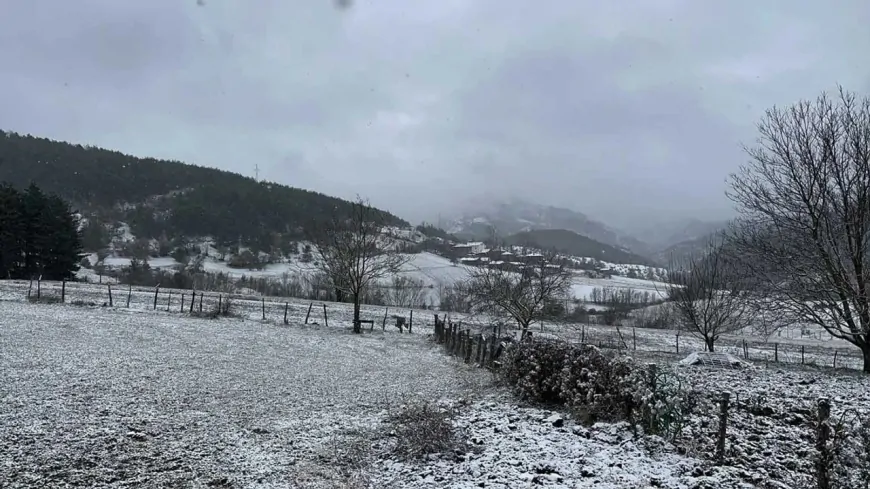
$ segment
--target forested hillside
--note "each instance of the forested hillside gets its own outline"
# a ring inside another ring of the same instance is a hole
[[[513,245],[530,246],[541,249],[552,249],[556,251],[574,256],[591,258],[612,263],[648,265],[653,264],[652,260],[633,253],[595,240],[568,230],[558,229],[546,229],[517,233],[506,238],[507,243]]]
[[[237,241],[271,243],[278,237],[295,237],[311,222],[348,212],[349,202],[314,192],[272,183],[261,182],[230,172],[172,161],[136,157],[109,150],[72,144],[9,132],[0,132],[0,181],[7,181],[20,190],[35,182],[43,190],[68,200],[93,222],[127,222],[137,236],[147,238],[210,235],[221,241]],[[408,226],[403,220],[388,214],[388,221],[401,226]]]

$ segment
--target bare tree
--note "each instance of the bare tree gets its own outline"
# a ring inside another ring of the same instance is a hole
[[[484,266],[471,268],[470,275],[466,288],[473,308],[481,312],[489,313],[514,320],[522,331],[523,338],[527,335],[529,326],[536,321],[544,319],[547,314],[547,306],[553,302],[562,301],[568,296],[572,279],[572,272],[558,261],[555,253],[536,254],[521,252],[518,257],[524,261],[512,266]]]
[[[310,228],[311,239],[316,249],[316,267],[328,276],[337,292],[347,294],[352,298],[354,306],[353,332],[361,334],[360,317],[360,305],[364,292],[377,282],[399,271],[402,265],[407,262],[408,257],[398,252],[393,242],[385,232],[389,223],[389,216],[383,212],[370,206],[366,200],[359,198],[351,204],[348,214],[335,215],[325,223],[316,223]]]
[[[707,351],[713,352],[716,341],[724,334],[736,332],[742,329],[752,317],[752,303],[734,264],[729,261],[721,245],[710,243],[707,253],[701,253],[673,261],[668,270],[669,283],[667,293],[673,315],[681,329],[687,331],[703,340]]]
[[[865,372],[870,372],[870,266],[868,244],[870,240],[870,98],[860,99],[840,87],[839,95],[833,98],[824,94],[814,101],[804,101],[785,109],[770,108],[758,128],[760,136],[757,146],[747,150],[751,160],[731,179],[729,196],[738,206],[741,218],[731,232],[734,245],[744,263],[770,298],[769,305],[795,321],[819,325],[833,336],[856,345],[863,353]]]
[[[390,284],[388,285],[390,293],[388,299],[391,305],[399,307],[417,307],[422,304],[424,297],[424,292],[425,284],[421,279],[400,275],[394,275]]]

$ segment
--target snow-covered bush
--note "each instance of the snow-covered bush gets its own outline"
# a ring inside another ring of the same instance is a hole
[[[597,348],[593,346],[575,347],[565,362],[561,377],[561,386],[562,398],[568,407],[588,421],[629,419],[633,410],[635,402],[634,398],[637,387],[635,364],[628,358],[611,358],[605,355]]]
[[[575,348],[567,342],[547,339],[527,339],[512,345],[506,350],[500,372],[502,377],[513,389],[515,394],[522,399],[546,403],[561,403],[564,399],[562,395],[563,371],[566,362]]]
[[[865,488],[870,487],[870,419],[862,418],[856,413],[849,413],[836,423],[832,423],[833,436],[829,443],[832,457],[828,469],[832,474],[833,487]]]
[[[534,339],[522,341],[512,346],[507,350],[501,371],[502,377],[520,398],[540,402],[564,404],[579,419],[588,422],[625,420],[641,426],[649,433],[658,435],[674,441],[680,434],[699,402],[699,395],[683,388],[684,382],[673,370],[643,367],[628,357],[606,355],[597,347],[586,345],[573,345],[563,341]]]
[[[636,414],[639,418],[639,424],[649,433],[658,435],[670,441],[674,441],[678,438],[689,423],[693,414],[698,414],[701,405],[704,401],[703,396],[698,391],[687,389],[686,383],[677,372],[670,368],[657,366],[652,370],[647,369],[645,376],[634,375],[632,379],[637,389],[634,400],[638,408]],[[709,407],[705,404],[704,411],[709,413]]]
[[[393,453],[397,456],[404,459],[418,459],[431,454],[439,454],[449,452],[460,446],[462,441],[452,421],[457,413],[454,407],[441,406],[428,402],[417,402],[409,405],[402,406],[400,410],[390,415],[389,420],[391,428],[391,433],[395,438]]]

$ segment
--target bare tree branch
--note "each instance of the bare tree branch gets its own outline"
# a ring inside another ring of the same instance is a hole
[[[395,274],[409,260],[408,256],[399,252],[388,231],[389,218],[386,214],[370,206],[366,200],[359,198],[351,206],[349,215],[334,215],[327,223],[316,223],[310,227],[310,237],[316,248],[316,266],[329,277],[337,291],[350,295],[354,303],[354,332],[360,333],[360,301],[365,291],[376,283]]]
[[[751,272],[770,299],[770,306],[795,321],[818,324],[833,336],[855,344],[864,353],[864,370],[870,372],[870,302],[868,298],[870,223],[870,99],[860,99],[841,88],[838,97],[821,96],[815,101],[805,101],[785,109],[771,108],[758,126],[760,137],[755,147],[747,149],[750,161],[731,177],[729,197],[737,204],[741,217],[728,236],[745,268]]]
[[[545,318],[548,305],[565,300],[569,294],[572,278],[572,273],[557,256],[554,252],[540,253],[525,250],[517,255],[523,261],[514,263],[506,262],[471,268],[469,281],[466,286],[474,310],[484,312],[515,321],[525,336],[531,324]]]
[[[715,343],[722,335],[739,331],[752,319],[754,311],[751,299],[744,287],[744,283],[736,273],[737,268],[729,262],[721,246],[711,241],[708,252],[696,254],[679,260],[672,260],[668,268],[669,283],[667,290],[670,306],[681,329],[687,331],[703,340],[708,351],[714,351]]]

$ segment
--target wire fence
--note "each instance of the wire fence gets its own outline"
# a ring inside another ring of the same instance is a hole
[[[173,313],[212,317],[220,316],[287,324],[302,324],[349,327],[353,325],[353,304],[227,293],[171,288],[134,286],[130,285],[55,281],[27,281],[5,280],[0,282],[0,300],[17,301],[48,304],[68,304],[72,306],[122,308],[172,314]],[[435,327],[433,317],[428,311],[380,306],[360,305],[360,319],[370,332],[377,328],[385,332],[388,326],[403,332],[414,332],[414,327],[428,330]]]

